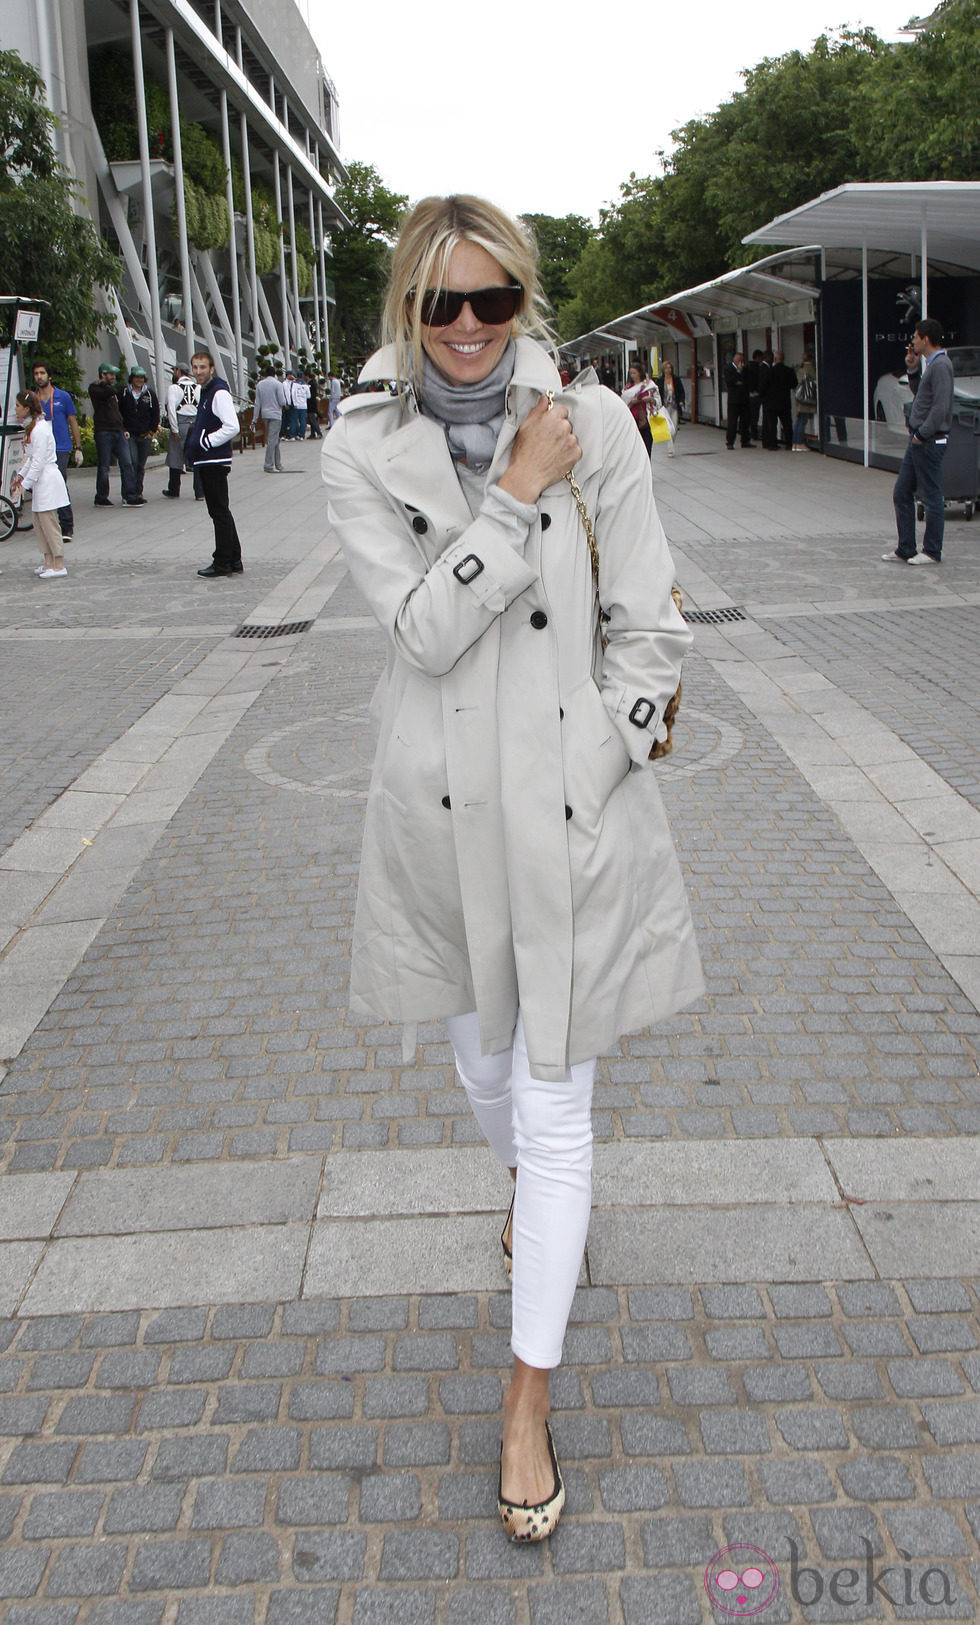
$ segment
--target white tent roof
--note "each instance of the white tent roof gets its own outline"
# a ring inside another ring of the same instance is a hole
[[[676,335],[677,325],[671,318],[677,313],[690,317],[710,318],[724,314],[748,316],[757,311],[815,296],[816,288],[771,274],[768,268],[771,262],[784,259],[785,255],[776,255],[752,265],[735,269],[707,282],[610,320],[589,334],[582,335],[561,348],[581,353],[609,338],[647,343],[657,342],[666,332]],[[812,251],[819,254],[819,244]]]
[[[889,249],[920,255],[925,245],[929,257],[980,270],[980,181],[911,183],[852,183],[834,189],[779,217],[743,238],[745,244],[819,245],[825,248],[863,247]]]

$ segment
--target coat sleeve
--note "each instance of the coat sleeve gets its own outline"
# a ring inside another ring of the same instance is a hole
[[[536,508],[513,502],[490,486],[479,514],[429,566],[413,537],[404,513],[397,512],[373,475],[360,466],[351,443],[352,419],[342,416],[334,426],[323,453],[322,470],[328,494],[328,516],[358,588],[398,654],[413,668],[429,676],[443,676],[486,630],[509,603],[537,579],[537,572],[524,560],[523,552]]]
[[[646,764],[654,741],[665,737],[663,711],[679,684],[683,657],[692,644],[693,636],[670,595],[675,576],[673,563],[654,499],[649,459],[628,411],[607,392],[602,392],[603,434],[602,467],[594,520],[599,558],[599,598],[607,617],[601,695],[635,763]]]
[[[203,449],[214,450],[232,441],[239,433],[238,417],[230,392],[219,388],[212,398],[211,405],[213,411],[220,421],[220,427],[207,434],[201,434],[201,444]]]

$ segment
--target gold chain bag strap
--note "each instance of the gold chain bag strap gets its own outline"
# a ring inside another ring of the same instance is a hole
[[[599,556],[594,526],[582,493],[572,471],[563,476],[568,484],[582,522],[588,545],[597,601],[599,602]],[[681,700],[682,686],[680,682],[664,710],[663,719],[667,732],[666,740],[654,742],[649,753],[649,760],[657,760],[670,754],[673,749],[673,728]],[[683,596],[676,583],[671,590],[671,596],[679,612],[683,612]],[[600,601],[599,605],[600,631],[603,648],[607,647],[603,626],[604,617]],[[548,411],[554,407],[554,391],[547,391]]]

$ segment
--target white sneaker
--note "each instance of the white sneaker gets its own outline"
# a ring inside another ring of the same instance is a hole
[[[67,577],[68,572],[66,568],[62,567],[61,569],[55,569],[43,568],[39,573],[41,579],[52,579],[62,577]]]
[[[941,561],[931,555],[924,552],[918,552],[906,562],[910,565],[929,565],[933,566],[938,565]]]
[[[894,550],[881,555],[882,561],[903,564],[910,562],[905,556]]]
[[[46,567],[43,563],[34,568],[33,572],[36,576],[40,576],[45,572]]]

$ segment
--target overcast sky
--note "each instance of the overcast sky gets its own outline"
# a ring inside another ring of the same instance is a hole
[[[801,7],[785,0],[748,0],[748,5],[701,0],[652,5],[632,0],[596,0],[586,6],[529,0],[522,4],[499,0],[299,0],[339,94],[341,155],[375,164],[386,185],[413,198],[464,190],[488,196],[512,212],[576,213],[596,219],[601,204],[617,199],[619,184],[634,170],[641,175],[656,172],[656,151],[669,145],[669,130],[714,108],[741,87],[740,70],[793,49],[808,50],[818,33],[839,25],[872,26],[884,39],[895,39],[912,12],[907,0],[823,0]]]

